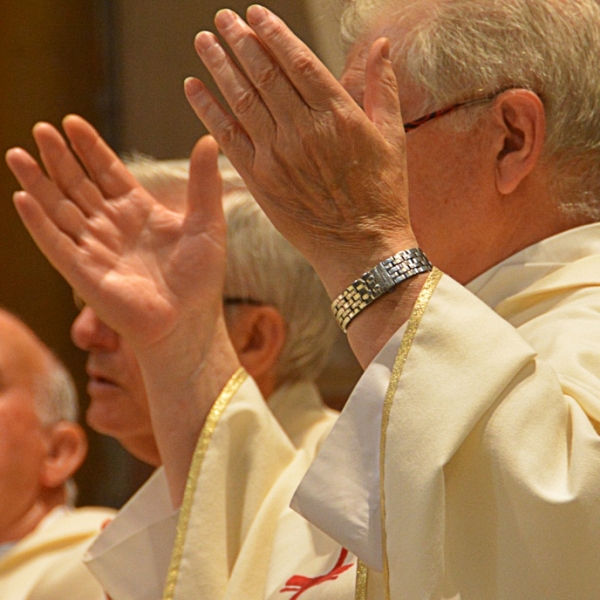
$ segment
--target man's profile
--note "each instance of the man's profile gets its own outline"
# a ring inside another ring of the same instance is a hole
[[[104,600],[102,589],[83,565],[82,556],[105,521],[115,515],[113,510],[98,508],[74,508],[75,488],[71,479],[85,458],[87,451],[87,442],[83,430],[77,423],[77,395],[69,373],[47,347],[18,319],[4,310],[0,310],[0,597],[12,600]]]

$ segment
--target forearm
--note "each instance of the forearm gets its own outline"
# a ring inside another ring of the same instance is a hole
[[[191,463],[198,440],[213,404],[228,381],[239,367],[239,361],[222,323],[215,327],[214,334],[203,344],[194,345],[195,337],[186,346],[174,339],[140,353],[139,360],[147,391],[154,432],[167,479],[174,508],[181,504]]]

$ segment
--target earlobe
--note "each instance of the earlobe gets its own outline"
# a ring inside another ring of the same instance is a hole
[[[503,196],[513,193],[534,168],[538,162],[543,148],[545,137],[545,112],[543,104],[537,95],[528,90],[508,90],[497,98],[495,107],[501,138],[499,142],[500,149],[497,155],[496,182],[498,190]]]
[[[48,445],[40,479],[43,486],[54,489],[61,486],[74,475],[83,462],[87,453],[87,439],[81,426],[76,423],[62,421],[50,427],[48,435]]]

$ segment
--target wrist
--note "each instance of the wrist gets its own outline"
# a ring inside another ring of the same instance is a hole
[[[396,253],[383,260],[364,273],[345,289],[332,303],[332,311],[342,330],[346,332],[349,324],[366,308],[383,295],[390,292],[398,285],[417,275],[429,272],[433,267],[421,249],[414,247]]]
[[[431,274],[428,272],[411,278],[396,286],[388,293],[384,295],[358,315],[347,332],[349,344],[362,367],[366,369],[371,362],[395,333],[408,321],[414,309],[417,300],[421,291]]]
[[[338,237],[336,245],[319,244],[319,252],[311,252],[312,256],[307,256],[325,287],[331,300],[335,300],[350,284],[379,263],[401,250],[417,247],[418,243],[410,230],[404,231],[391,235],[382,236],[381,232],[376,236],[369,238],[363,235],[360,240],[349,241],[350,236],[341,244]]]

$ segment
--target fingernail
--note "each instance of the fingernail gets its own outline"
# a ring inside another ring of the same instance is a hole
[[[237,14],[232,11],[228,9],[223,9],[218,11],[215,17],[215,24],[220,28],[226,28],[236,22],[237,18]]]
[[[195,44],[198,50],[202,51],[206,51],[208,50],[217,44],[217,40],[215,36],[210,32],[206,31],[202,31],[197,34],[195,40]]]
[[[389,60],[390,54],[390,43],[389,39],[386,39],[384,43],[382,44],[381,49],[381,55],[383,59],[388,60]]]
[[[247,18],[249,23],[254,25],[258,25],[265,21],[270,14],[268,10],[262,6],[258,5],[251,5],[247,10]]]
[[[184,80],[184,87],[185,91],[188,96],[196,97],[203,92],[204,88],[203,84],[197,79],[193,77],[189,77]]]

